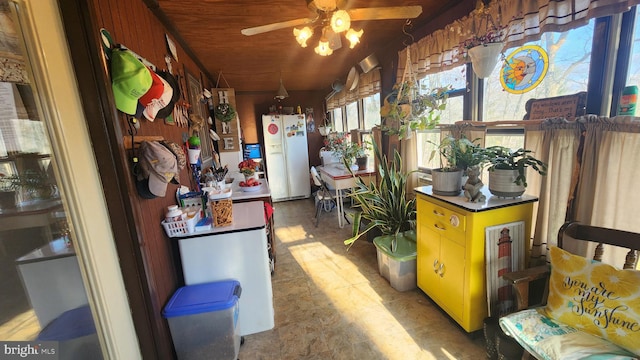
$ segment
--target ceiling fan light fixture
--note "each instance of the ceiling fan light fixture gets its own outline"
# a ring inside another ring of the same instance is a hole
[[[349,15],[347,11],[343,10],[338,10],[333,13],[330,21],[331,27],[335,33],[340,33],[346,31],[350,29],[350,24],[351,20]]]
[[[280,78],[280,85],[274,98],[282,100],[283,99],[289,97],[289,95],[287,91],[283,85],[282,78]]]
[[[293,33],[297,41],[300,45],[300,46],[304,48],[307,47],[307,41],[311,38],[313,34],[313,30],[310,27],[306,26],[305,27],[301,29],[295,28],[293,29]]]
[[[336,9],[337,5],[336,0],[313,0],[313,4],[314,3],[316,8],[322,11],[328,12],[333,10]]]
[[[353,29],[349,29],[349,30],[345,35],[345,36],[350,42],[350,48],[353,49],[360,41],[360,39],[363,34],[363,30],[356,31]]]
[[[323,56],[328,56],[332,54],[333,52],[327,40],[323,38],[321,38],[318,44],[318,46],[314,49],[317,54]]]

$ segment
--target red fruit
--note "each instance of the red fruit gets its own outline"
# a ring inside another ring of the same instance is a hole
[[[242,181],[238,184],[241,186],[247,186],[246,182],[244,181]]]

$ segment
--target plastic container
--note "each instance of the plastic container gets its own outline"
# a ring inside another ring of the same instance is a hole
[[[161,222],[168,236],[171,237],[188,234],[195,232],[195,227],[200,219],[200,211],[196,211],[195,216],[191,218],[187,218],[186,215],[184,220],[175,221],[167,222],[166,219]]]
[[[65,312],[50,322],[39,334],[37,338],[38,341],[53,341],[58,342],[58,351],[57,356],[61,359],[76,359],[80,360],[89,359],[102,359],[102,353],[89,305],[85,305]]]
[[[241,294],[241,285],[236,279],[224,281],[185,286],[178,289],[165,307],[162,314],[168,321],[172,338],[178,359],[182,360],[199,359],[226,359],[233,360],[237,359],[241,342],[241,338],[238,325],[239,307],[238,300]]]
[[[636,112],[638,92],[638,86],[626,86],[623,90],[620,100],[618,108],[618,115],[629,115],[634,116]]]
[[[182,220],[182,217],[183,213],[181,209],[179,209],[177,205],[170,205],[172,206],[168,206],[167,211],[165,217],[165,221],[168,222],[173,222]]]
[[[392,236],[384,236],[376,237],[373,242],[376,248],[379,273],[388,280],[391,286],[398,291],[407,291],[417,288],[416,267],[416,262],[417,256],[416,252],[415,233],[409,232],[406,236],[413,239],[413,241],[398,242],[398,248],[395,253],[390,250]]]

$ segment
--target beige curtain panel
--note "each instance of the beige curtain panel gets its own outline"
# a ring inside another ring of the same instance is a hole
[[[488,6],[474,10],[471,14],[455,21],[429,35],[410,45],[411,63],[418,77],[455,67],[465,62],[458,48],[463,41],[475,35],[481,36],[487,32],[487,20],[489,15],[497,26],[505,27],[505,48],[521,45],[530,41],[538,40],[542,33],[551,31],[558,32],[565,31],[585,25],[590,19],[626,12],[630,7],[639,4],[640,0],[540,0],[536,1],[528,0],[494,0]],[[404,72],[406,55],[408,50],[405,48],[399,52],[397,79],[400,79]]]
[[[350,91],[345,88],[326,101],[327,110],[332,110],[358,100],[375,94],[380,92],[380,69],[374,69],[369,72],[364,74],[360,74],[357,87],[353,90]]]

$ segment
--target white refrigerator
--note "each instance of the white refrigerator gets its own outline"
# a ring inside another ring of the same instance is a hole
[[[278,201],[310,197],[309,162],[305,115],[263,115],[263,131],[267,177],[269,182],[272,200]]]

